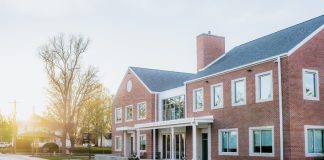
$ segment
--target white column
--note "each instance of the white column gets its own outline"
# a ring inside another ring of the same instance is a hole
[[[123,131],[124,137],[123,139],[124,145],[123,149],[124,153],[124,157],[127,157],[126,153],[127,155],[127,144],[126,140],[127,136],[126,138],[127,134],[126,135],[127,131]]]
[[[157,159],[156,158],[156,131],[157,130],[153,129],[153,160]]]
[[[208,129],[207,127],[208,131],[208,160],[211,160],[211,124],[208,124]]]
[[[175,138],[173,137],[175,137],[174,133],[174,129],[172,126],[171,131],[171,159],[175,159]]]
[[[196,144],[197,140],[196,142],[196,135],[197,137],[196,132],[196,125],[194,125],[196,124],[192,125],[192,160],[196,160],[197,156],[197,149],[196,146],[197,148]]]
[[[137,156],[139,159],[140,155],[140,137],[139,139],[140,135],[140,131],[141,130],[137,129],[136,138],[137,136],[136,140],[137,138]]]

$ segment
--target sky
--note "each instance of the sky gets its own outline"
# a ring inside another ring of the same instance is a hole
[[[269,1],[263,0],[171,0],[50,0],[0,0],[0,71],[1,75],[0,82],[0,112],[7,114],[12,113],[12,101],[17,100],[17,109],[18,119],[23,120],[29,118],[34,106],[37,113],[43,113],[46,109],[48,99],[46,94],[47,80],[38,52],[39,47],[47,42],[49,38],[61,33],[70,34],[79,34],[90,38],[91,42],[87,52],[82,60],[85,66],[91,65],[98,68],[100,81],[113,93],[115,93],[128,67],[134,66],[188,72],[196,72],[196,36],[209,31],[213,34],[226,37],[226,51],[238,45],[312,18],[324,14],[324,0],[273,0]]]

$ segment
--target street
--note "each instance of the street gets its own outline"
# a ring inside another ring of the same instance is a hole
[[[0,154],[0,160],[45,160],[41,158],[39,158],[31,157],[23,155],[19,155],[7,154]]]

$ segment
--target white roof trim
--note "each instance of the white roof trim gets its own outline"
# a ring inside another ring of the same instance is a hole
[[[287,53],[282,53],[282,54],[274,56],[264,59],[250,63],[243,65],[230,69],[219,72],[202,77],[195,79],[183,82],[186,84],[193,83],[193,82],[205,79],[212,77],[221,75],[231,72],[235,71],[249,67],[264,63],[274,60],[275,60],[279,57],[282,57],[287,56]]]
[[[139,124],[135,125],[135,129],[144,130],[154,129],[158,129],[174,127],[181,127],[186,126],[197,125],[200,123],[213,123],[214,119],[214,117],[212,116],[204,116],[202,117],[194,117],[181,119],[165,121],[153,122],[149,123]]]
[[[302,41],[299,43],[293,48],[286,53],[288,53],[288,57],[289,56],[294,53],[296,53],[294,52],[306,43],[321,31],[324,29],[324,24],[322,25],[308,36]]]
[[[150,93],[155,94],[160,92],[155,92],[150,89],[149,88],[141,79],[142,78],[138,78],[140,77],[135,73],[137,72],[133,71],[129,66],[129,69],[135,76],[144,86]]]
[[[133,127],[129,127],[125,126],[127,127],[120,127],[116,128],[116,131],[133,131],[136,129]]]

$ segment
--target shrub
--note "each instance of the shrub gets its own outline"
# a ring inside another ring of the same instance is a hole
[[[42,148],[41,148],[43,152],[48,153],[50,153],[57,152],[55,153],[59,152],[59,146],[55,143],[50,142],[45,144],[44,144]]]
[[[101,147],[103,148],[97,147],[91,147],[91,154],[111,154],[111,148],[109,147]],[[77,147],[73,148],[72,150],[72,148],[68,150],[72,153],[75,154],[75,153],[78,154],[82,153],[84,154],[88,153],[88,148],[86,147]]]

